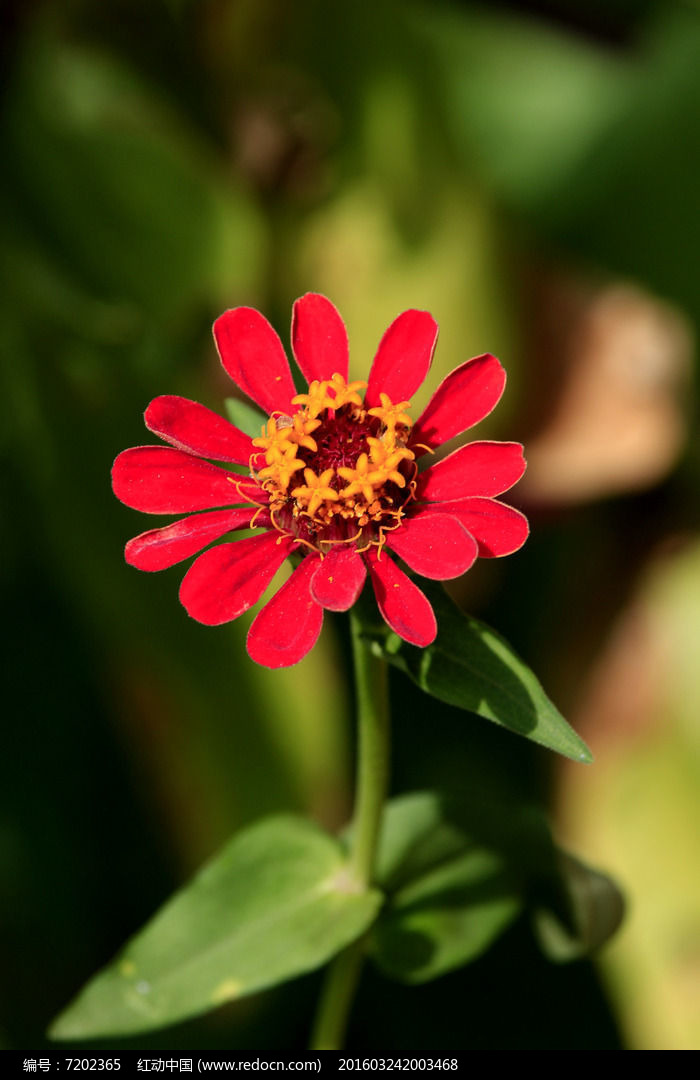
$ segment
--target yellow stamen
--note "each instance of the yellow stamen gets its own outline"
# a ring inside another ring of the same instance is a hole
[[[326,402],[326,407],[337,411],[345,405],[352,404],[361,409],[362,401],[357,391],[367,387],[367,383],[359,380],[348,383],[341,374],[335,372],[326,388],[333,391],[333,396],[327,393]]]
[[[262,435],[252,440],[252,445],[265,450],[272,444],[277,429],[275,420],[272,417],[262,428]]]
[[[253,441],[255,451],[250,460],[251,472],[266,492],[273,524],[282,534],[292,529],[299,542],[323,554],[339,543],[351,543],[360,551],[376,545],[380,552],[385,540],[384,530],[399,528],[408,501],[415,497],[415,454],[405,446],[412,419],[405,410],[409,402],[393,403],[387,394],[380,394],[381,405],[366,412],[359,392],[368,385],[362,381],[349,382],[337,372],[330,379],[313,381],[306,392],[291,399],[296,412],[273,414]]]
[[[264,480],[271,480],[275,486],[280,488],[283,492],[287,490],[291,478],[295,472],[304,467],[304,463],[294,457],[288,457],[274,463],[263,469],[257,474],[259,479]]]
[[[315,419],[322,410],[327,408],[327,392],[328,382],[315,380],[309,386],[309,390],[307,394],[299,394],[292,398],[292,404],[297,404],[305,407],[311,419]]]
[[[315,453],[318,449],[316,441],[311,436],[311,432],[315,431],[321,424],[321,420],[315,419],[305,418],[301,412],[297,412],[294,416],[292,426],[293,436],[299,446],[303,446]]]
[[[329,486],[334,474],[333,468],[326,469],[320,476],[316,475],[312,469],[306,468],[304,472],[305,485],[293,489],[292,496],[307,514],[312,517],[324,501],[337,501],[339,497],[338,493]]]
[[[374,492],[373,483],[375,474],[370,473],[370,462],[367,454],[363,453],[358,457],[355,468],[341,467],[336,471],[341,478],[350,482],[341,492],[342,499],[346,499],[360,493],[368,503],[374,500]]]
[[[394,432],[397,425],[401,425],[410,429],[412,422],[410,417],[404,410],[410,406],[410,401],[406,401],[395,404],[392,404],[391,400],[387,394],[381,392],[380,395],[381,406],[375,407],[369,410],[369,415],[378,417],[382,423],[389,431]]]

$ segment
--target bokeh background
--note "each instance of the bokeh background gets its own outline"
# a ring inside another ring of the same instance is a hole
[[[298,809],[335,828],[346,820],[350,804],[352,717],[344,626],[330,621],[314,654],[287,673],[259,670],[244,655],[245,620],[213,631],[190,621],[176,599],[182,568],[151,576],[125,567],[122,543],[153,523],[117,503],[110,492],[109,466],[120,449],[145,442],[142,409],[159,393],[183,394],[220,410],[231,389],[216,357],[209,326],[222,309],[248,303],[263,310],[287,342],[291,302],[305,291],[324,291],[347,319],[354,377],[363,377],[383,329],[405,307],[428,308],[442,328],[428,393],[453,366],[485,350],[501,356],[510,376],[505,398],[479,435],[525,441],[530,471],[511,497],[531,518],[532,538],[512,559],[480,562],[455,589],[461,603],[510,639],[597,754],[594,767],[573,766],[476,718],[439,706],[395,679],[395,792],[438,786],[453,792],[488,774],[548,807],[559,842],[615,875],[629,899],[625,927],[596,959],[558,967],[541,958],[524,918],[472,967],[415,990],[398,987],[367,971],[351,1024],[353,1050],[698,1048],[700,1044],[700,889],[698,803],[700,768],[700,465],[694,368],[700,300],[700,5],[672,0],[548,0],[507,3],[277,0],[11,1],[2,4],[1,289],[4,735],[0,771],[0,905],[3,945],[0,1045],[39,1049],[47,1023],[81,985],[187,876],[239,826],[267,812]],[[122,1042],[125,1048],[303,1048],[320,978],[312,975],[163,1033]]]

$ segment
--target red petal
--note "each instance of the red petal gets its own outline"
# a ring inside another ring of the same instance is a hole
[[[276,669],[296,664],[311,650],[319,637],[323,620],[323,608],[313,600],[310,591],[310,582],[319,561],[317,557],[310,555],[305,557],[285,584],[258,614],[252,624],[248,633],[247,646],[249,654],[254,661],[266,667]]]
[[[411,309],[398,316],[385,332],[381,340],[370,372],[365,404],[368,408],[380,405],[380,392],[386,393],[394,403],[410,399],[423,382],[429,370],[438,335],[438,325],[428,312]]]
[[[467,444],[431,466],[417,478],[416,498],[435,502],[453,500],[474,496],[492,496],[500,494],[514,485],[522,476],[526,468],[522,444],[485,441]]]
[[[525,542],[529,534],[529,528],[527,520],[521,512],[496,500],[485,498],[470,498],[458,501],[428,504],[420,508],[420,516],[448,514],[458,519],[478,543],[480,557],[498,557],[508,555],[519,549]]]
[[[268,321],[257,310],[247,307],[240,307],[225,312],[214,322],[213,331],[222,364],[227,372],[240,389],[262,408],[268,414],[278,411],[285,413],[291,409],[290,400],[296,393],[286,355],[278,336]]]
[[[379,557],[374,548],[370,548],[366,554],[375,595],[381,614],[392,630],[409,643],[422,647],[429,645],[437,636],[437,624],[431,605],[424,595],[384,552]]]
[[[502,395],[506,379],[506,373],[499,361],[489,353],[469,360],[452,371],[441,383],[411,431],[410,444],[418,457],[423,451],[416,444],[425,444],[432,448],[467,430],[490,413]]]
[[[388,546],[413,570],[422,576],[436,580],[445,580],[458,577],[471,567],[478,555],[477,543],[454,516],[445,513],[437,515],[418,516],[404,520],[397,530],[387,533],[386,541]]]
[[[347,380],[349,351],[347,333],[343,320],[334,306],[327,298],[319,294],[308,293],[294,303],[291,334],[293,352],[298,365],[307,382],[329,380],[336,371]]]
[[[163,528],[147,531],[126,543],[125,557],[128,564],[145,571],[156,571],[167,568],[200,551],[211,541],[218,539],[230,531],[249,526],[252,518],[257,512],[256,508],[241,508],[232,510],[219,510],[191,516]],[[265,524],[269,524],[268,516]]]
[[[365,564],[354,548],[339,544],[332,548],[316,568],[311,583],[311,595],[324,608],[335,611],[345,611],[352,607],[361,593],[366,577]]]
[[[263,535],[222,544],[210,549],[199,556],[189,569],[181,584],[179,596],[189,615],[205,625],[219,625],[236,618],[256,603],[293,547],[295,541],[290,537],[281,537],[276,531]]]
[[[199,403],[173,395],[164,395],[153,400],[146,410],[144,417],[147,428],[180,450],[204,457],[247,465],[254,450],[251,438],[220,416]]]
[[[168,447],[144,446],[129,449],[121,453],[114,462],[112,473],[113,490],[116,496],[129,507],[149,513],[182,513],[245,502],[254,493],[258,502],[267,501],[259,485],[238,474],[232,473],[186,453]]]

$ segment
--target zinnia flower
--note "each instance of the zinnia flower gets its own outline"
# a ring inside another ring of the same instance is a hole
[[[280,339],[262,314],[246,306],[227,311],[213,324],[222,365],[238,387],[270,417],[254,439],[199,403],[171,395],[157,397],[145,411],[145,426],[171,446],[143,446],[123,451],[113,465],[113,488],[120,501],[146,513],[192,515],[128,541],[125,560],[137,568],[154,572],[173,565],[236,530],[255,529],[260,534],[215,545],[198,556],[183,578],[179,597],[190,616],[207,625],[225,624],[255,605],[287,556],[302,556],[292,575],[257,615],[248,633],[248,652],[254,660],[273,669],[296,663],[313,647],[320,633],[324,610],[345,611],[355,603],[369,574],[380,611],[387,624],[406,641],[425,648],[438,632],[431,604],[393,557],[423,577],[441,580],[461,576],[478,557],[510,554],[524,543],[529,529],[522,513],[494,499],[520,479],[525,467],[521,444],[486,441],[469,443],[419,472],[418,459],[482,420],[499,401],[507,377],[498,359],[488,354],[466,361],[444,379],[415,423],[410,416],[410,399],[428,374],[439,327],[427,311],[409,310],[398,316],[381,339],[367,382],[348,382],[348,342],[344,323],[333,305],[322,295],[308,294],[294,303],[291,348],[309,389],[297,394]],[[213,464],[207,459],[246,467],[247,474]]]

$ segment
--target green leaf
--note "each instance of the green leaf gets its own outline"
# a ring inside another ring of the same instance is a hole
[[[444,702],[473,712],[578,762],[590,763],[593,759],[590,750],[565,720],[547,696],[533,672],[497,633],[477,620],[461,612],[439,586],[421,580],[421,588],[429,598],[436,614],[439,630],[436,641],[429,647],[422,649],[409,645],[383,625],[366,624],[363,633],[377,652],[406,673],[427,693]]]
[[[385,810],[380,840],[377,877],[389,894],[389,901],[373,929],[371,944],[373,959],[385,973],[404,982],[423,983],[475,959],[505,930],[522,908],[522,889],[518,869],[510,864],[507,852],[468,835],[461,827],[448,820],[441,798],[433,793],[417,793],[392,801]]]
[[[433,792],[416,792],[391,800],[384,809],[375,867],[375,879],[386,893],[395,894],[402,886],[415,880],[450,858],[463,855],[465,840],[463,829],[447,820],[441,796]]]
[[[387,974],[407,983],[423,983],[464,965],[477,958],[499,937],[519,913],[522,901],[513,893],[500,861],[490,852],[474,849],[461,859],[425,878],[422,882],[399,896],[394,906],[380,922],[373,935],[374,958],[378,966]]]
[[[566,852],[559,852],[559,866],[567,907],[563,918],[550,907],[541,907],[534,912],[534,925],[542,950],[552,961],[565,962],[580,958],[603,945],[618,929],[624,916],[624,898],[615,881]]]
[[[241,832],[154,916],[105,969],[96,975],[54,1023],[49,1034],[58,1040],[129,1034],[165,1026],[317,968],[365,932],[374,919],[383,897],[377,890],[360,892],[348,876],[342,847],[312,823],[288,815],[265,820]]]
[[[618,929],[624,910],[623,898],[611,879],[556,848],[543,815],[538,809],[478,781],[458,803],[431,792],[414,793],[391,801],[384,811],[378,852],[376,878],[388,899],[372,930],[370,942],[373,960],[384,973],[406,983],[423,983],[478,958],[504,931],[526,905],[533,911],[536,932],[546,955],[559,962],[578,958],[601,945]]]
[[[230,397],[225,399],[225,405],[229,420],[242,431],[252,437],[259,437],[267,418],[257,407],[239,398]]]

